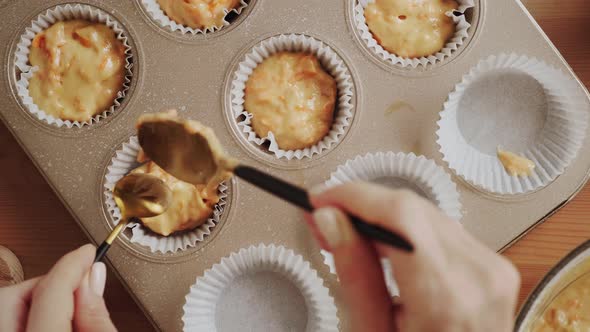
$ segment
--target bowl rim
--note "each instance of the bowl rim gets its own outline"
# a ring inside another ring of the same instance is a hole
[[[587,240],[570,252],[555,265],[540,281],[530,294],[520,309],[516,319],[513,331],[517,332],[521,330],[533,307],[544,292],[549,284],[553,281],[556,276],[570,266],[570,263],[584,253],[590,250],[590,240]]]

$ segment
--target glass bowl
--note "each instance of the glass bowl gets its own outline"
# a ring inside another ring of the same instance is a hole
[[[549,272],[536,287],[522,307],[517,318],[514,331],[517,332],[532,332],[536,321],[543,316],[546,310],[557,296],[564,292],[566,288],[574,282],[582,277],[586,277],[590,270],[590,241],[587,241],[572,251],[553,268]]]

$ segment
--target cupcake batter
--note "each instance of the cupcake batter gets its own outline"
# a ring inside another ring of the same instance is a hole
[[[457,9],[459,4],[453,0],[377,0],[367,5],[364,11],[366,22],[373,36],[384,49],[401,57],[410,58],[426,57],[436,53],[442,49],[455,32],[455,25],[453,21],[446,13]]]
[[[310,54],[287,52],[281,52],[269,57],[256,67],[246,83],[244,104],[246,111],[253,115],[252,122],[252,127],[259,137],[265,137],[272,132],[280,148],[286,150],[295,150],[302,149],[315,145],[326,136],[332,126],[337,93],[336,83],[333,77],[324,71],[316,57]]]
[[[213,212],[212,208],[219,198],[214,197],[209,200],[204,198],[203,191],[204,189],[179,180],[167,173],[153,162],[149,161],[131,172],[131,173],[148,174],[155,176],[163,180],[166,185],[172,190],[172,201],[166,212],[158,216],[149,218],[142,218],[142,223],[154,232],[166,236],[178,231],[186,230],[195,228],[203,224]],[[139,158],[142,158],[142,153]]]
[[[37,34],[32,42],[29,58],[30,65],[40,68],[34,74],[29,83],[29,92],[35,104],[44,112],[62,120],[79,121],[88,121],[94,116],[108,109],[112,104],[122,87],[125,73],[125,49],[123,44],[117,39],[113,30],[101,23],[94,23],[82,20],[73,20],[62,22],[57,22],[47,29]]]
[[[202,29],[214,27],[222,27],[226,13],[236,8],[240,4],[240,0],[158,0],[159,5],[168,17],[177,23],[186,26],[196,29]]]
[[[590,331],[590,274],[587,274],[571,284],[554,299],[541,317],[534,323],[532,332],[548,332],[571,331]]]
[[[500,161],[510,176],[530,176],[535,167],[534,162],[526,158],[511,152],[503,150],[499,148],[497,150],[497,155]]]

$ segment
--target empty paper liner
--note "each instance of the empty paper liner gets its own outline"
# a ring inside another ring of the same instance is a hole
[[[484,59],[465,76],[448,98],[438,121],[437,141],[444,160],[455,173],[471,184],[491,193],[508,195],[527,193],[548,185],[559,176],[576,156],[584,140],[588,122],[588,108],[586,96],[580,94],[575,81],[560,71],[534,58],[512,54],[502,54]],[[536,164],[531,176],[510,176],[497,157],[498,147],[525,157]]]
[[[224,258],[198,278],[186,296],[182,319],[185,332],[274,331],[319,331],[338,331],[339,320],[334,302],[322,280],[303,257],[282,246],[260,244],[241,249]]]

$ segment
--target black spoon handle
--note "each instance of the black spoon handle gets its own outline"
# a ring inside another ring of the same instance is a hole
[[[111,245],[105,241],[97,248],[95,257],[94,262],[94,263],[102,261],[102,260],[106,254],[109,249]]]
[[[263,172],[251,167],[242,165],[238,165],[234,170],[234,174],[248,182],[264,190],[309,212],[313,211],[314,209],[309,200],[309,196],[306,190],[303,189]],[[413,245],[400,236],[378,226],[370,224],[355,216],[348,214],[351,221],[358,232],[367,237],[389,245],[409,252],[413,252]]]
[[[95,256],[94,262],[100,262],[104,257],[114,241],[118,236],[126,227],[129,221],[128,218],[123,217],[121,221],[114,228],[109,235],[97,249]]]

